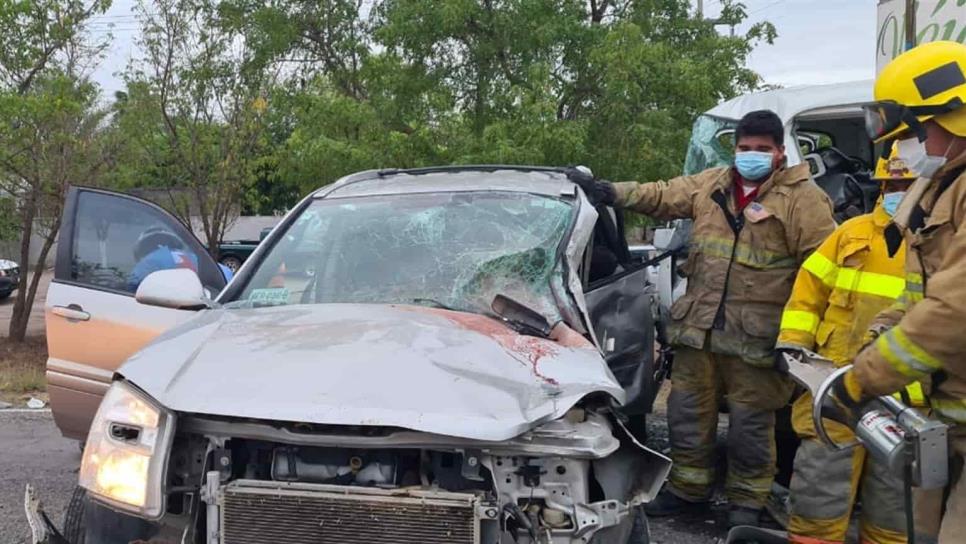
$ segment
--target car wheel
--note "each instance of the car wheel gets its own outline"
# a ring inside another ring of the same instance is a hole
[[[239,269],[243,262],[238,257],[231,255],[220,258],[220,263],[229,268],[234,274]]]
[[[62,533],[67,542],[74,544],[85,544],[85,531],[83,525],[83,521],[87,503],[88,503],[86,489],[79,486],[75,486],[65,513]]]
[[[0,293],[0,300],[3,300],[9,297],[12,293],[12,292],[13,291],[9,292]]]

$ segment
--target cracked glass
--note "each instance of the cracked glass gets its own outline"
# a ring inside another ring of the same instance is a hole
[[[561,318],[551,286],[563,284],[560,246],[573,220],[575,206],[570,201],[525,193],[495,191],[398,195],[320,200],[312,202],[260,264],[233,307],[284,304],[351,303],[413,304],[479,313],[490,313],[490,303],[500,293],[533,309],[554,322]]]
[[[685,161],[684,171],[685,175],[693,175],[708,169],[721,166],[729,166],[733,164],[735,143],[734,138],[734,131],[737,125],[736,121],[718,118],[702,114],[694,123]]]

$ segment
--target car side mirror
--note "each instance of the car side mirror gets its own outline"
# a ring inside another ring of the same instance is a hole
[[[193,270],[182,268],[156,271],[146,276],[137,289],[135,299],[142,304],[166,308],[188,310],[197,310],[211,307],[212,303],[205,294],[204,288],[198,275]]]
[[[525,329],[519,332],[543,337],[549,337],[553,327],[545,317],[532,309],[508,297],[497,294],[491,304],[491,308],[494,313],[514,328]]]

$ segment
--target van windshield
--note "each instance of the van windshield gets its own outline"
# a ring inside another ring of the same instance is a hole
[[[308,206],[259,264],[237,300],[227,307],[247,307],[283,304],[355,303],[416,304],[477,313],[489,313],[492,300],[498,293],[518,301],[552,320],[561,319],[552,290],[564,283],[559,248],[569,231],[576,210],[570,201],[525,193],[489,191],[394,195],[315,200]]]
[[[734,158],[734,150],[735,146],[734,133],[737,121],[702,115],[694,123],[685,161],[684,174],[692,175],[710,168],[732,165]]]

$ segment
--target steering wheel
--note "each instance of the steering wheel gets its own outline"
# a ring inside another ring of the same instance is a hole
[[[827,146],[818,149],[814,152],[820,156],[827,169],[828,173],[844,173],[853,174],[870,169],[862,158],[847,155],[834,146]]]

